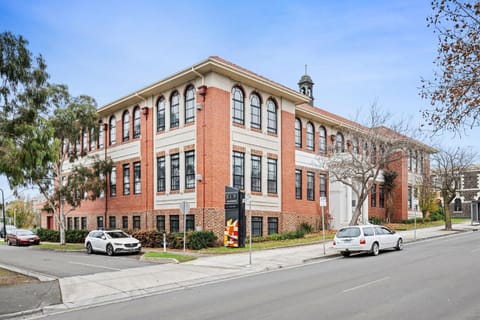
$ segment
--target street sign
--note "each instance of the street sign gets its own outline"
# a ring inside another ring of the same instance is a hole
[[[325,197],[320,197],[320,206],[322,207],[326,207],[327,205],[327,198]]]
[[[180,209],[181,213],[185,215],[189,213],[188,212],[190,208],[190,206],[188,202],[187,201],[183,201],[180,205]]]

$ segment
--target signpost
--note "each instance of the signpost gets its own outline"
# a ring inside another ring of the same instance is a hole
[[[417,211],[418,203],[418,199],[414,198],[413,200],[414,212],[414,241],[416,241],[416,221]]]
[[[326,254],[325,241],[325,221],[324,223],[325,218],[324,211],[324,207],[326,207],[327,203],[326,197],[320,197],[320,205],[322,213],[322,228],[323,246],[323,252],[324,256]]]
[[[252,226],[251,203],[252,199],[251,198],[251,193],[250,195],[249,193],[245,195],[245,201],[249,203],[249,265],[252,265]]]
[[[187,201],[183,201],[180,205],[180,210],[184,216],[184,234],[183,245],[183,249],[184,255],[186,252],[186,215],[188,214],[190,207],[188,202]]]

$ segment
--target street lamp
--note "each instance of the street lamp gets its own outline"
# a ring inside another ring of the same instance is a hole
[[[0,188],[0,189],[2,196],[2,206],[3,222],[3,231],[4,239],[6,236],[6,223],[5,210],[4,193],[3,189]]]

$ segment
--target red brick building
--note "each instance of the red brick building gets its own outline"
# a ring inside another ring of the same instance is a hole
[[[86,133],[82,140],[82,147],[88,154],[112,158],[115,164],[114,170],[107,180],[105,195],[93,202],[87,201],[67,215],[67,227],[72,229],[123,228],[160,229],[169,232],[182,230],[185,223],[188,229],[212,230],[222,235],[225,223],[224,196],[225,186],[233,186],[251,194],[252,226],[254,235],[263,235],[294,230],[304,221],[316,227],[321,225],[320,195],[327,198],[326,214],[331,217],[330,222],[332,228],[347,224],[352,215],[352,192],[342,184],[329,184],[329,173],[319,168],[314,159],[327,156],[340,128],[352,122],[313,106],[313,82],[307,74],[300,79],[298,92],[217,57],[211,57],[203,61],[102,107],[98,111],[101,121],[101,133],[98,139],[91,139]],[[416,183],[424,170],[429,170],[428,154],[434,150],[418,142],[416,150],[395,163],[395,170],[399,173],[395,195],[395,220],[405,219],[413,213],[411,199]],[[385,207],[381,193],[377,192],[374,202],[369,200],[365,208],[369,216],[385,217]],[[45,213],[42,217],[42,227],[56,228],[53,217]],[[179,204],[187,200],[191,209],[185,220],[180,213]],[[342,144],[351,138],[342,136]],[[378,185],[381,191],[381,180]]]

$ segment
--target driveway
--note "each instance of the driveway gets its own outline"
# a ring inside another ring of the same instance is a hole
[[[41,276],[54,279],[66,277],[92,274],[96,273],[117,271],[132,268],[140,267],[150,264],[147,262],[139,261],[139,255],[124,255],[111,257],[101,254],[96,254],[88,255],[84,252],[65,252],[37,249],[39,248],[34,246],[26,247],[18,247],[14,246],[0,245],[0,266],[6,267],[10,269],[26,271],[35,276]]]

